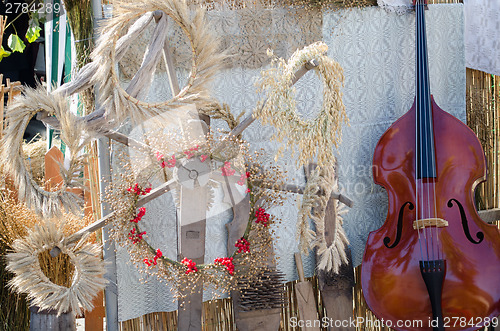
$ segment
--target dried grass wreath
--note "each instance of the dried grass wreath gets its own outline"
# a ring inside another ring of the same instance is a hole
[[[340,90],[343,85],[344,76],[341,66],[335,61],[324,55],[329,48],[324,42],[317,42],[293,53],[288,62],[280,58],[275,58],[271,64],[271,68],[261,73],[261,78],[257,83],[258,92],[266,92],[267,100],[261,109],[255,112],[255,116],[261,119],[264,124],[270,124],[278,128],[274,138],[281,142],[286,139],[292,152],[298,147],[300,152],[298,161],[300,165],[305,165],[316,156],[318,165],[323,166],[334,162],[333,147],[337,147],[341,133],[341,124],[348,121],[342,99],[342,94]],[[313,69],[323,82],[323,104],[317,117],[311,120],[303,120],[296,111],[295,88],[290,87],[295,73],[300,67],[314,59],[320,64]]]
[[[12,246],[14,252],[6,254],[7,262],[7,269],[15,274],[9,284],[19,292],[26,293],[31,304],[44,309],[55,309],[60,314],[72,311],[78,314],[83,310],[89,311],[93,309],[92,301],[95,295],[104,289],[107,281],[102,277],[105,273],[105,266],[100,257],[100,249],[96,244],[85,243],[86,237],[79,241],[76,245],[69,247],[64,243],[64,235],[61,229],[54,223],[47,223],[43,225],[36,225],[34,229],[30,230],[27,236],[22,239],[15,240]],[[55,284],[42,271],[38,255],[57,246],[61,250],[61,254],[66,254],[74,267],[73,278],[70,287]]]
[[[135,123],[141,122],[144,118],[157,115],[162,112],[182,106],[189,103],[203,103],[208,102],[208,95],[205,87],[223,63],[224,55],[218,51],[218,42],[208,31],[203,9],[198,8],[192,15],[185,0],[146,0],[148,1],[122,2],[117,5],[117,15],[104,27],[103,34],[99,40],[98,45],[92,57],[98,63],[100,68],[91,81],[95,84],[100,84],[100,102],[106,109],[106,115],[118,121],[125,120],[129,115]],[[173,98],[164,102],[152,103],[143,102],[129,95],[120,85],[115,68],[116,60],[115,47],[121,32],[129,22],[147,12],[160,10],[174,20],[181,28],[189,40],[192,51],[192,60],[191,71],[186,86]]]
[[[79,176],[86,156],[80,153],[89,139],[83,138],[84,130],[82,121],[78,121],[77,117],[68,110],[68,101],[59,94],[49,94],[42,86],[36,89],[26,88],[23,96],[17,98],[14,104],[7,110],[6,117],[7,127],[0,146],[0,156],[3,161],[4,170],[11,174],[18,191],[18,195],[28,206],[44,216],[50,217],[56,215],[60,215],[64,208],[76,214],[80,212],[79,199],[76,195],[68,191],[67,188],[84,187]],[[25,163],[22,150],[23,135],[30,120],[35,114],[42,111],[46,112],[57,117],[61,124],[61,140],[65,142],[71,153],[69,169],[65,169],[61,164],[60,168],[64,183],[55,191],[47,191],[37,183],[27,169]]]

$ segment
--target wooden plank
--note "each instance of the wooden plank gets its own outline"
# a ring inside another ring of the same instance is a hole
[[[76,331],[76,320],[75,316],[72,312],[64,313],[58,316],[56,310],[40,310],[38,307],[34,306],[30,308],[30,331]]]
[[[250,196],[251,195],[247,194],[244,199],[238,202],[237,204],[233,206],[233,220],[225,225],[226,226],[228,233],[227,248],[228,252],[228,256],[231,256],[236,250],[235,244],[244,234],[247,227],[249,216],[251,209],[250,200]]]
[[[299,277],[299,282],[295,286],[295,291],[297,299],[297,304],[299,312],[299,319],[305,323],[302,329],[305,331],[319,331],[320,327],[313,321],[319,321],[318,313],[317,308],[315,297],[312,285],[309,281],[305,281],[304,276],[303,265],[300,253],[294,253],[295,257],[296,265]]]
[[[60,165],[62,165],[64,161],[64,156],[58,147],[54,146],[45,154],[45,181],[46,179],[45,189],[49,191],[54,191],[60,189],[63,182],[63,179],[60,173]],[[83,190],[79,188],[68,188],[67,191],[71,192],[77,195],[83,195]]]
[[[321,292],[322,301],[326,311],[326,316],[335,326],[334,321],[348,321],[354,318],[353,311],[354,311],[353,298],[353,288],[355,283],[354,278],[354,271],[352,263],[350,250],[347,248],[346,253],[349,259],[349,264],[347,265],[343,264],[340,268],[339,274],[327,273],[324,271],[318,271],[318,278],[319,288]],[[355,327],[345,326],[329,328],[329,330],[346,331],[354,331]]]
[[[178,95],[180,91],[180,89],[176,74],[174,65],[173,64],[173,56],[170,48],[168,44],[168,39],[167,41],[166,39],[164,48],[162,51],[163,58],[165,63],[170,86],[172,92],[172,96]]]
[[[206,214],[207,198],[207,188],[202,186],[191,190],[181,186],[180,201],[180,211],[179,216],[180,220],[181,234],[179,238],[180,242],[179,261],[186,257],[197,264],[204,263],[205,247]],[[179,301],[178,306],[178,331],[201,331],[202,327],[202,316],[203,284],[201,280],[193,286],[193,293],[184,298],[184,302]]]
[[[45,178],[46,182],[45,187],[46,190],[57,190],[63,182],[63,179],[60,173],[60,166],[64,161],[64,154],[60,151],[58,147],[54,146],[45,154]]]
[[[91,311],[85,311],[85,331],[103,331],[103,321],[105,316],[104,297],[104,292],[102,291],[97,294],[97,296],[93,299],[94,309]]]
[[[493,208],[491,209],[478,211],[478,213],[482,220],[487,223],[492,223],[500,220],[500,208]]]
[[[103,331],[103,321],[105,316],[104,299],[104,292],[100,291],[92,301],[94,308],[90,311],[85,311],[84,315],[85,319],[85,331]],[[87,189],[84,192],[84,216],[91,218],[93,214],[92,202],[92,198],[90,188],[90,180],[89,165],[84,166],[84,172],[85,184]]]
[[[84,235],[98,230],[105,226],[115,215],[115,212],[112,212],[82,229],[78,231],[69,237],[68,238],[66,243],[69,244],[77,241]],[[175,180],[173,179],[169,181],[152,190],[149,194],[138,200],[137,207],[142,207],[142,206],[169,191],[175,187]]]
[[[281,319],[281,309],[277,308],[275,309],[268,309],[249,311],[242,311],[235,309],[235,319],[237,323],[237,331],[278,331]],[[237,303],[236,301],[235,308],[236,308]]]
[[[116,258],[116,253],[115,242],[111,239],[109,226],[102,227],[103,249],[103,258],[106,265],[106,272],[104,276],[109,282],[106,286],[105,291],[106,327],[108,331],[119,331],[118,314],[118,298]],[[111,181],[111,165],[110,140],[106,138],[101,138],[97,140],[98,151],[99,187],[101,196],[105,196],[108,183]],[[110,213],[110,206],[105,200],[101,200],[100,214],[105,217]]]

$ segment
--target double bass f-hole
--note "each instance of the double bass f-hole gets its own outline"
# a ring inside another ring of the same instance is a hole
[[[461,203],[453,198],[448,201],[447,205],[449,208],[453,208],[453,201],[458,208],[460,213],[463,230],[465,235],[470,242],[474,244],[478,244],[482,242],[484,238],[484,233],[480,231],[476,233],[477,241],[472,237],[468,224],[468,221],[463,207]],[[397,246],[401,238],[402,232],[405,207],[409,205],[408,210],[414,210],[414,204],[408,201],[402,205],[400,209],[397,223],[396,234],[396,238],[392,244],[390,244],[392,238],[386,236],[383,241],[385,246],[390,249]]]
[[[458,206],[460,213],[462,225],[465,234],[467,238],[470,242],[474,244],[478,244],[482,242],[484,238],[484,233],[480,231],[476,233],[476,237],[478,238],[478,241],[475,241],[472,237],[469,229],[468,222],[464,209],[461,203],[457,200],[452,198],[448,201],[447,206],[450,208],[454,207],[453,206],[453,201]]]
[[[401,238],[402,232],[403,222],[404,210],[407,204],[408,206],[409,204],[409,209],[412,210],[414,209],[414,204],[408,201],[401,206],[398,219],[397,226],[396,238],[394,242],[390,245],[389,244],[391,240],[389,237],[385,237],[383,241],[385,246],[388,248],[392,248],[396,247],[399,242]]]

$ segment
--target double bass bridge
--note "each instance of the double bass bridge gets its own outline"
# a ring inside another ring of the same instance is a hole
[[[427,218],[425,219],[415,220],[413,223],[413,228],[414,230],[418,230],[423,229],[429,227],[447,227],[449,222],[441,218]]]

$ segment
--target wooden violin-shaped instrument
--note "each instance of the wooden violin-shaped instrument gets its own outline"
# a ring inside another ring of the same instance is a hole
[[[476,212],[473,196],[475,186],[486,178],[485,159],[483,150],[475,134],[463,123],[438,107],[430,94],[424,14],[426,3],[422,0],[415,0],[416,24],[416,96],[412,108],[392,125],[383,135],[377,144],[374,155],[374,181],[387,189],[389,202],[387,219],[381,228],[369,234],[362,263],[361,280],[363,292],[368,306],[385,325],[397,330],[476,330],[483,326],[498,324],[498,316],[500,312],[500,232],[497,227],[484,223]]]

